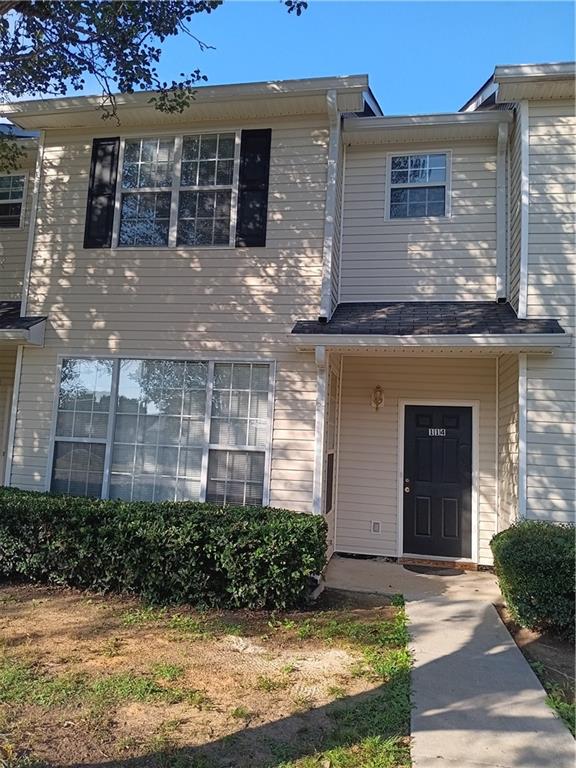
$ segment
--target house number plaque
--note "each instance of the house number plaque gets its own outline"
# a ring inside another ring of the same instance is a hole
[[[446,429],[444,428],[429,428],[429,436],[440,437],[446,436]]]

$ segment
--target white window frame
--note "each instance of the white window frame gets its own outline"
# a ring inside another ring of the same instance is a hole
[[[8,232],[23,229],[27,198],[28,180],[28,172],[15,171],[8,173],[0,173],[0,177],[18,176],[23,177],[24,181],[21,200],[0,200],[0,203],[7,204],[20,202],[21,205],[20,212],[19,222],[17,227],[2,227],[0,224],[0,230]]]
[[[122,250],[138,250],[147,249],[151,250],[174,249],[202,249],[221,250],[235,247],[237,223],[237,209],[240,163],[241,130],[220,130],[193,131],[176,134],[134,135],[122,137],[120,143],[117,178],[114,206],[114,217],[112,239],[112,248]],[[126,141],[143,140],[149,139],[172,139],[174,143],[172,183],[170,191],[171,196],[168,241],[167,245],[134,245],[124,246],[119,244],[122,192],[140,193],[151,193],[168,192],[168,188],[137,188],[129,190],[122,190],[122,179]],[[179,198],[180,191],[225,191],[231,189],[230,234],[228,244],[202,245],[177,245],[177,237]],[[235,142],[232,185],[187,186],[180,188],[183,138],[187,137],[216,135],[234,134]]]
[[[385,213],[385,218],[388,223],[395,224],[400,224],[407,221],[414,222],[430,223],[450,219],[452,215],[451,204],[452,180],[452,149],[437,148],[439,149],[412,149],[405,151],[388,152],[386,156]],[[433,186],[445,186],[445,212],[443,216],[408,217],[400,218],[394,218],[390,217],[391,195],[392,189],[401,188],[411,189],[432,187]],[[405,157],[413,155],[429,155],[432,154],[446,154],[446,182],[432,182],[424,184],[392,184],[391,180],[392,166],[392,158]]]
[[[264,470],[262,506],[268,506],[270,502],[273,422],[275,397],[276,360],[268,358],[216,358],[208,359],[204,356],[186,357],[158,355],[129,355],[59,354],[57,360],[57,365],[47,466],[44,488],[46,492],[50,492],[56,442],[74,442],[102,444],[106,445],[103,473],[101,499],[109,499],[110,479],[120,371],[120,362],[126,360],[135,360],[185,362],[206,362],[208,366],[204,431],[204,437],[201,445],[202,455],[199,502],[206,502],[209,450],[219,450],[264,453]],[[212,398],[215,363],[260,364],[269,365],[268,408],[267,415],[269,423],[264,447],[248,446],[234,446],[210,443],[210,426],[212,411]],[[109,360],[113,362],[110,399],[111,407],[108,414],[107,434],[105,438],[58,437],[56,432],[60,389],[62,375],[63,361],[75,359],[84,360]]]

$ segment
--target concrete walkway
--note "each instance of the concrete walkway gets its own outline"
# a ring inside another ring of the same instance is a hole
[[[392,594],[401,592],[406,598],[414,658],[413,682],[412,759],[416,768],[575,768],[575,743],[567,729],[546,704],[544,690],[500,619],[494,607],[501,599],[494,576],[486,573],[467,572],[451,576],[422,575],[411,572],[396,564],[377,560],[364,560],[334,557],[327,568],[326,586],[338,589]]]

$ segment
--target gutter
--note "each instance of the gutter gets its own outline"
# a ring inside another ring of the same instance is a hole
[[[403,336],[358,334],[311,334],[290,334],[291,343],[302,349],[309,349],[321,346],[333,348],[346,347],[392,349],[432,349],[443,348],[472,350],[477,349],[489,350],[496,349],[515,351],[523,350],[547,352],[555,348],[571,346],[573,335],[565,333],[517,334],[448,334],[426,335],[407,335]]]

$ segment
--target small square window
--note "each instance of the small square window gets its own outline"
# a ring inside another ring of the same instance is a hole
[[[389,216],[392,219],[438,217],[446,216],[446,192],[448,160],[445,153],[392,156],[390,162],[390,177]]]

